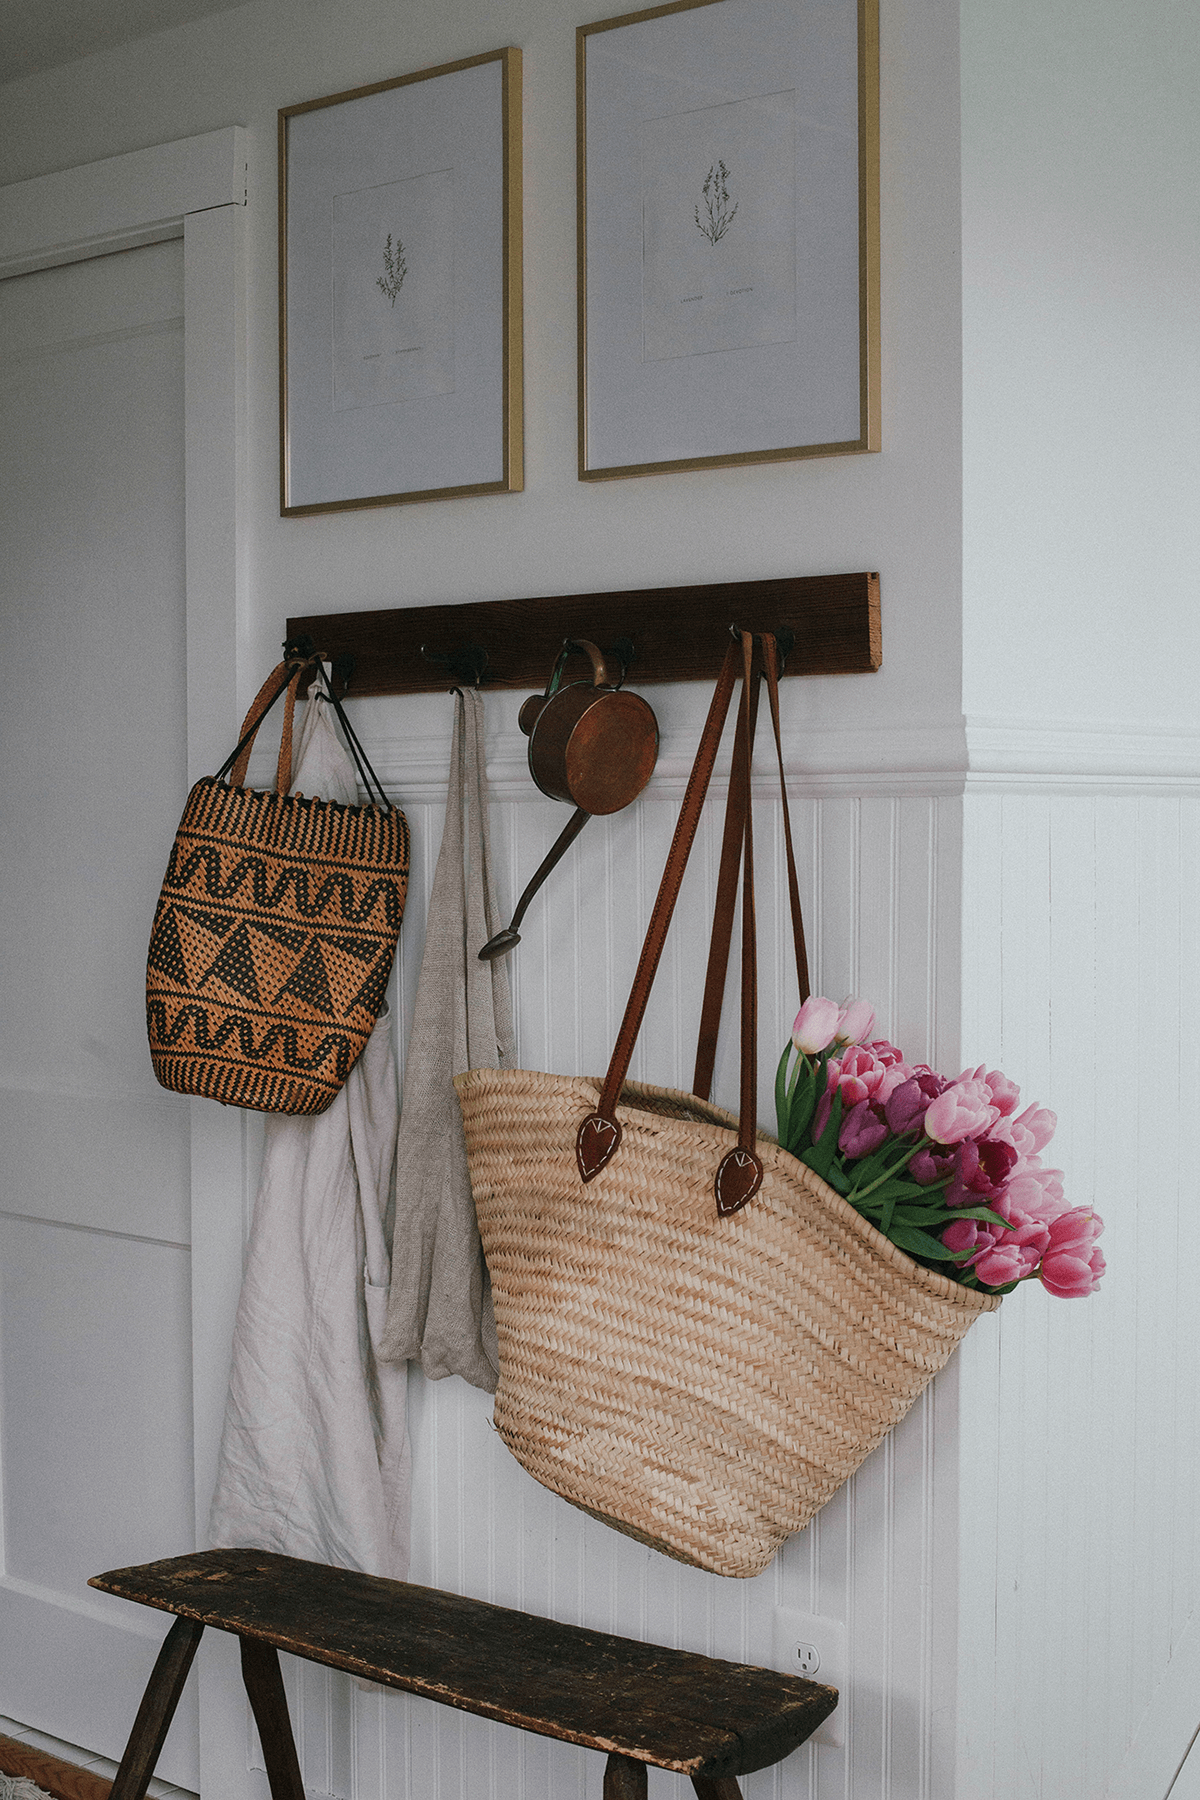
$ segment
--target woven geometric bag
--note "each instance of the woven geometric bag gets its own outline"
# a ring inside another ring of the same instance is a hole
[[[755,1129],[755,960],[749,772],[754,707],[749,639],[742,634],[743,687],[696,1083],[707,1092],[739,862],[743,874],[741,1118],[737,1119],[698,1096],[624,1080],[702,806],[734,682],[737,651],[727,654],[693,771],[607,1080],[481,1069],[457,1078],[478,1218],[494,1299],[501,1361],[494,1420],[509,1449],[535,1479],[578,1507],[666,1554],[722,1575],[746,1577],[763,1570],[787,1536],[803,1527],[909,1409],[977,1316],[1000,1301],[915,1264],[802,1163]],[[785,827],[800,988],[808,990],[787,811]],[[775,647],[768,637],[762,646],[781,777]]]
[[[216,776],[199,780],[189,794],[164,878],[147,957],[147,1024],[154,1071],[163,1087],[269,1113],[317,1114],[330,1104],[368,1041],[384,999],[405,901],[409,864],[409,833],[403,814],[387,800],[331,688],[325,693],[338,712],[369,797],[372,783],[381,803],[356,807],[290,793],[293,714],[298,687],[309,669],[324,674],[317,659],[292,659],[277,665],[246,715],[239,745]],[[266,711],[286,691],[285,717],[274,793],[242,786],[254,740]]]

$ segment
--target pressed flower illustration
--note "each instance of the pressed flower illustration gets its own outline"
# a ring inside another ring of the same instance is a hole
[[[728,181],[730,172],[723,161],[719,161],[711,166],[702,188],[704,214],[702,218],[700,204],[695,207],[695,224],[714,247],[727,232],[738,209],[736,201],[731,208],[729,202]]]
[[[376,279],[376,285],[389,300],[393,308],[401,290],[407,271],[407,265],[403,254],[404,246],[397,235],[394,251],[392,235],[388,233],[384,250],[384,261],[385,275]]]

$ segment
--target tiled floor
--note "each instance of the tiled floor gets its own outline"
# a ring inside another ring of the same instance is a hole
[[[4,1716],[0,1716],[0,1734],[20,1741],[34,1748],[90,1771],[98,1776],[110,1779],[117,1773],[117,1764],[80,1747],[70,1745]],[[152,1778],[147,1791],[152,1800],[198,1800],[198,1796],[187,1790],[156,1778]]]

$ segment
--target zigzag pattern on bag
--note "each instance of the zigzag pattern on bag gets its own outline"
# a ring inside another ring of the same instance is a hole
[[[193,787],[173,847],[152,931],[147,969],[147,1023],[156,1077],[169,1088],[264,1111],[317,1114],[329,1104],[364,1048],[384,998],[405,900],[409,861],[409,834],[403,815],[394,808],[346,806],[320,799],[235,788],[208,777]]]

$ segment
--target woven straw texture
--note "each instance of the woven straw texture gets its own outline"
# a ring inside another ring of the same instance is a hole
[[[510,1450],[538,1481],[579,1507],[669,1555],[719,1574],[746,1577],[763,1570],[787,1536],[803,1527],[900,1419],[950,1355],[974,1318],[1000,1301],[914,1264],[810,1170],[766,1136],[757,1141],[765,1169],[761,1191],[741,1213],[717,1219],[713,1172],[737,1139],[736,1118],[688,1094],[627,1082],[617,1114],[624,1136],[613,1161],[587,1186],[574,1163],[576,1127],[596,1105],[601,1082],[516,1070],[475,1070],[457,1078],[480,1230],[492,1283],[501,1360],[494,1421]]]
[[[147,969],[147,1019],[154,1071],[164,1087],[256,1110],[294,1114],[318,1114],[330,1104],[366,1044],[385,996],[405,901],[409,862],[409,829],[400,811],[241,788],[207,777],[192,787],[173,847],[152,932]]]

